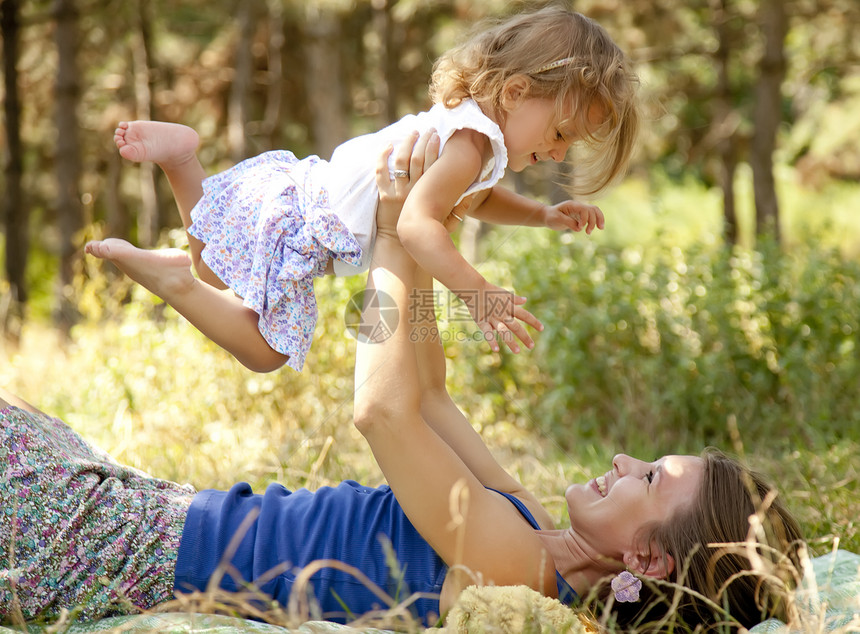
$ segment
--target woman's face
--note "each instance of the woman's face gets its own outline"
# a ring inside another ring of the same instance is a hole
[[[568,505],[571,527],[578,537],[598,553],[619,562],[625,553],[633,550],[638,529],[647,524],[664,521],[689,504],[698,493],[703,476],[704,462],[700,457],[669,455],[652,462],[645,462],[620,453],[613,460],[613,468],[604,475],[595,478],[584,484],[570,485],[565,494]]]

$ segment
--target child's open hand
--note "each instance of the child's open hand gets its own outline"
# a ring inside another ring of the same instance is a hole
[[[457,295],[464,301],[471,315],[494,352],[499,352],[498,336],[515,354],[521,350],[517,338],[529,349],[533,348],[534,343],[523,324],[527,324],[539,330],[543,330],[543,325],[539,320],[522,306],[526,301],[525,297],[518,296],[503,288],[487,283],[482,289],[473,291],[456,291]]]
[[[595,227],[602,230],[604,226],[604,217],[602,211],[594,205],[568,200],[556,205],[545,207],[545,225],[549,228],[559,231],[567,230],[578,231],[585,229],[586,233],[590,235]]]

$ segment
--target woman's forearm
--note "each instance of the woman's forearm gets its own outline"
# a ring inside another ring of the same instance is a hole
[[[376,241],[372,266],[368,274],[362,325],[371,331],[381,324],[388,328],[388,334],[383,341],[371,339],[368,332],[360,336],[357,346],[355,381],[356,388],[355,403],[356,422],[377,420],[380,414],[388,415],[409,410],[418,412],[420,393],[414,347],[410,339],[411,329],[409,305],[417,268],[414,260],[394,236],[379,234]],[[396,312],[391,310],[391,305],[396,306]]]

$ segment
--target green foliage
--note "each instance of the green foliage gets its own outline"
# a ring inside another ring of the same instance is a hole
[[[470,377],[477,392],[498,393],[501,384],[544,386],[521,391],[521,407],[566,446],[588,440],[635,447],[652,445],[659,452],[733,443],[738,432],[742,439],[767,438],[771,444],[830,442],[847,431],[849,437],[860,437],[860,419],[853,402],[853,389],[860,381],[855,342],[860,324],[860,266],[835,252],[799,247],[784,255],[772,244],[755,251],[699,246],[646,251],[638,247],[612,248],[571,234],[521,233],[508,238],[505,246],[516,266],[517,291],[529,298],[529,304],[546,326],[533,353],[500,361],[493,372],[483,372],[480,350],[465,350],[463,367],[477,369]]]

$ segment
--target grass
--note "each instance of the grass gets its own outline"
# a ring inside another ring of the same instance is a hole
[[[803,213],[814,205],[808,193],[796,191],[787,207],[788,242],[800,245],[813,223],[823,251],[835,246],[846,258],[804,256],[803,265],[772,268],[747,249],[734,255],[728,266],[736,277],[715,274],[719,206],[712,193],[688,184],[654,194],[647,184],[631,181],[603,206],[627,218],[594,240],[551,238],[528,232],[492,234],[484,247],[494,254],[480,269],[496,282],[524,287],[555,336],[544,335],[532,358],[493,357],[471,342],[448,344],[451,392],[502,463],[543,501],[561,526],[567,521],[563,493],[567,485],[606,471],[617,450],[650,459],[669,451],[696,452],[707,442],[739,454],[778,483],[809,538],[812,556],[837,547],[860,553],[860,479],[858,418],[852,415],[859,378],[853,342],[859,302],[844,301],[859,284],[849,264],[859,245],[849,239],[860,234],[856,214],[832,213],[829,220]],[[252,374],[141,290],[89,261],[78,289],[83,320],[66,343],[38,319],[26,323],[20,348],[5,347],[0,384],[69,424],[119,460],[163,478],[223,489],[242,479],[260,491],[271,481],[312,488],[351,478],[373,486],[384,481],[365,442],[351,425],[354,343],[343,327],[342,311],[362,279],[318,281],[321,315],[318,336],[302,374],[286,369],[267,375]],[[835,186],[815,200],[843,208],[860,203],[857,191]],[[838,283],[846,295],[826,295]],[[718,307],[732,307],[721,319]]]

